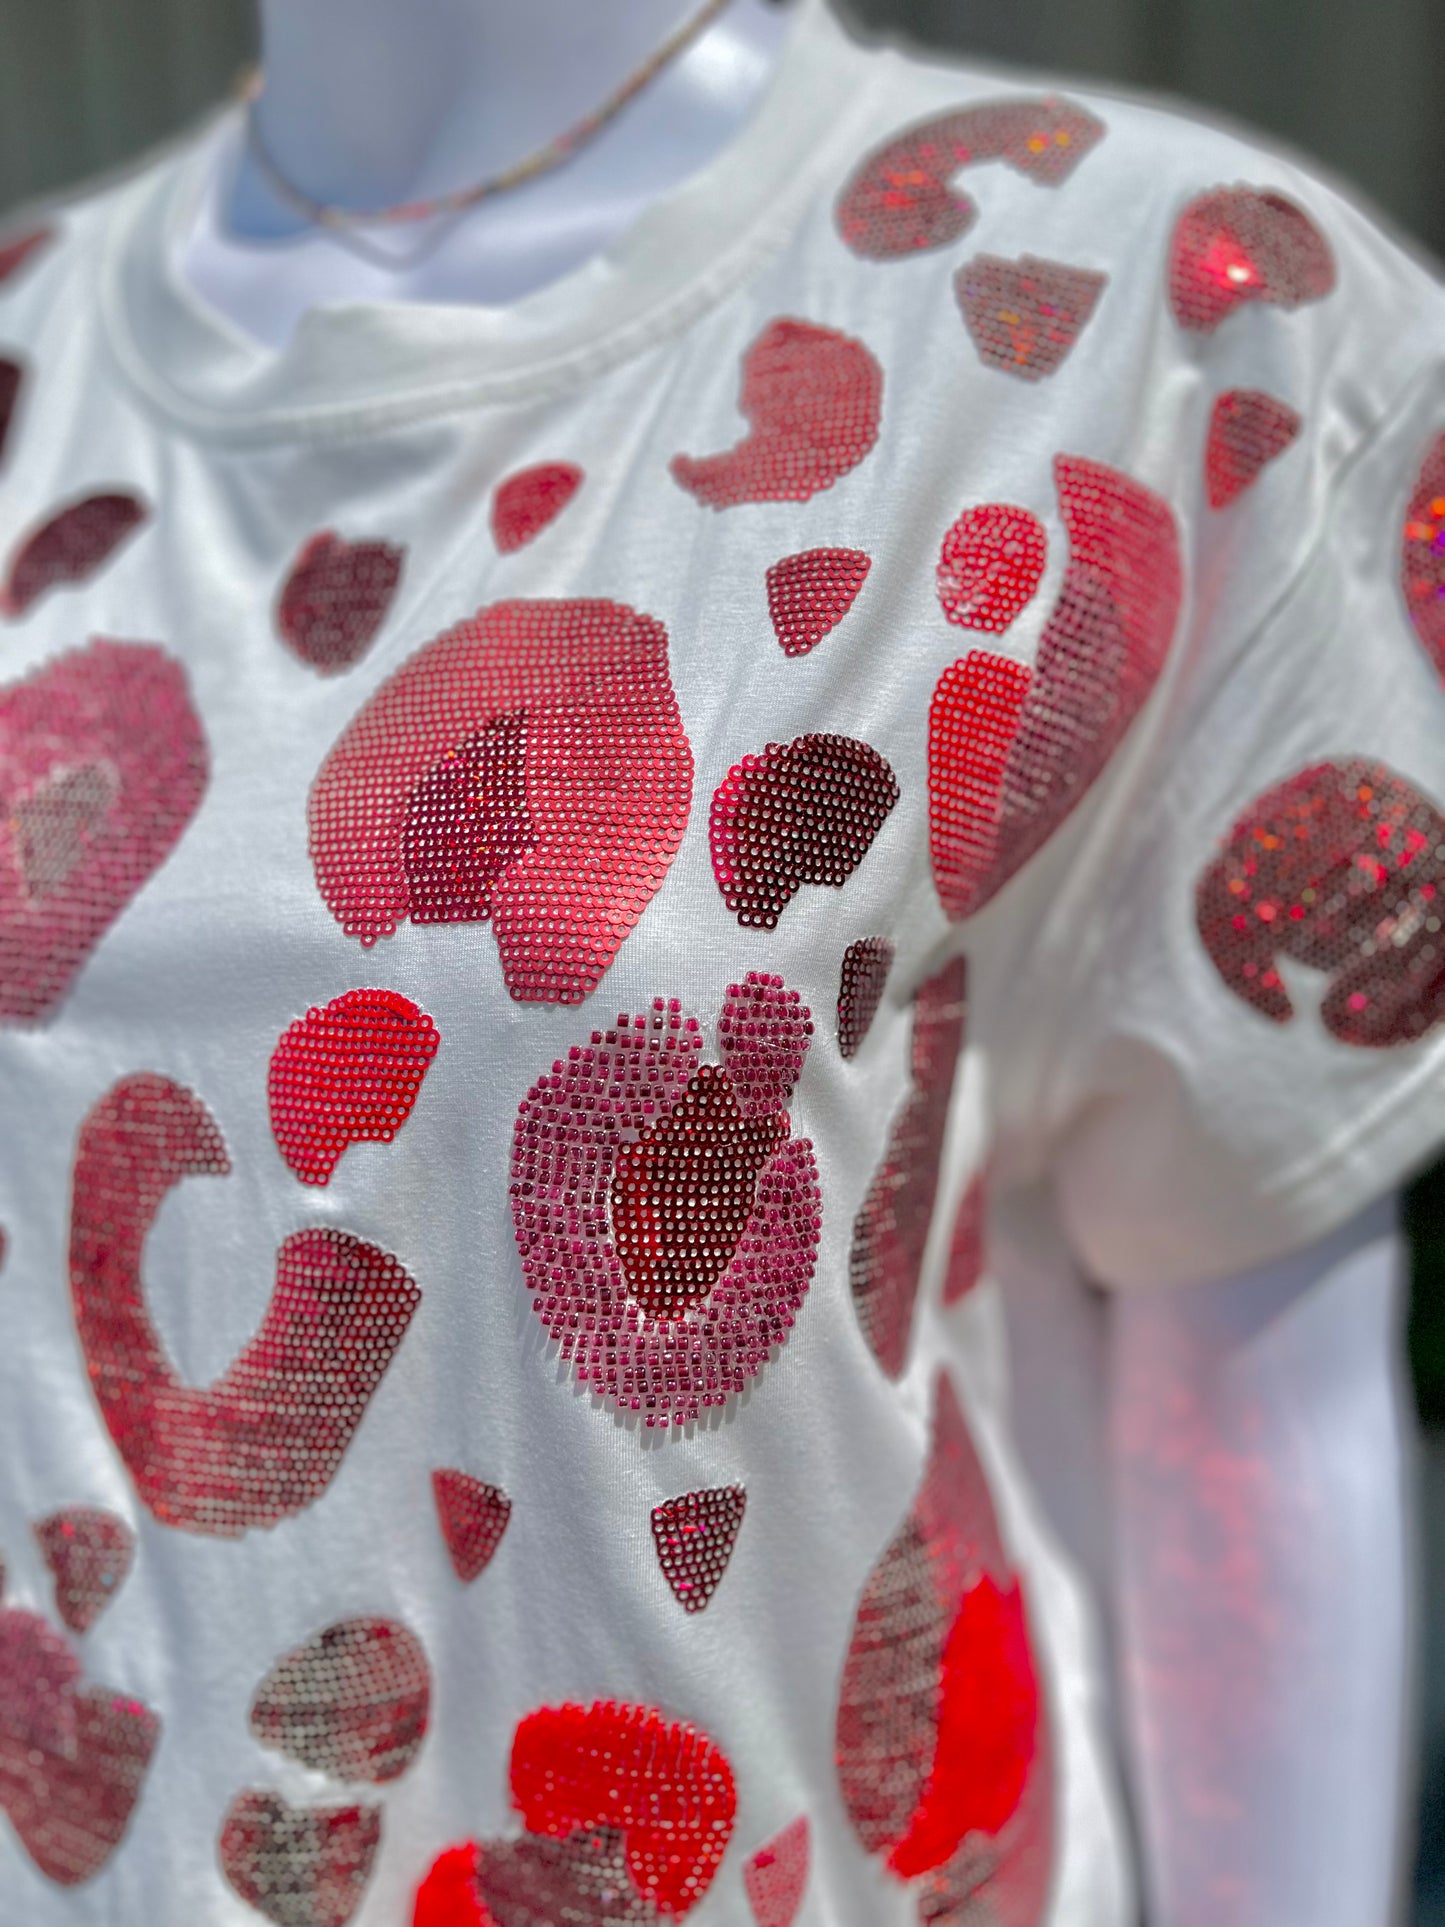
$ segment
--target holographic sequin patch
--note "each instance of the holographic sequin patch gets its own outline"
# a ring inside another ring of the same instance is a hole
[[[382,1784],[401,1776],[413,1762],[427,1731],[431,1692],[430,1670],[418,1639],[402,1623],[383,1618],[361,1618],[335,1623],[278,1662],[258,1688],[251,1705],[250,1728],[260,1744],[339,1780]]]
[[[911,1051],[912,1088],[891,1128],[887,1149],[855,1221],[849,1264],[850,1288],[861,1332],[883,1371],[896,1380],[906,1361],[923,1259],[936,1198],[944,1139],[957,1069],[964,1042],[966,1014],[966,962],[960,956],[920,986],[915,996]]]
[[[52,587],[83,582],[93,576],[132,532],[148,518],[149,511],[136,495],[124,491],[88,496],[60,510],[26,538],[12,560],[5,586],[0,593],[0,612],[13,619],[23,615],[36,600]]]
[[[984,1850],[1004,1856],[1022,1811],[1037,1832],[1037,1807],[1029,1811],[1030,1782],[1049,1771],[1044,1712],[1035,1674],[1022,1595],[1002,1545],[986,1480],[952,1387],[942,1375],[937,1382],[931,1454],[913,1510],[873,1570],[860,1600],[844,1671],[836,1728],[835,1755],[843,1801],[859,1841],[902,1879],[927,1880],[918,1890],[920,1922],[956,1919],[932,1904],[946,1880],[965,1883],[959,1856]]]
[[[793,1927],[805,1893],[810,1861],[810,1828],[806,1815],[799,1816],[752,1856],[743,1869],[744,1886],[756,1927]]]
[[[808,1011],[780,979],[754,972],[730,988],[719,1026],[721,1066],[701,1065],[701,1027],[673,1001],[658,1000],[646,1016],[624,1016],[555,1063],[520,1105],[513,1141],[512,1210],[524,1274],[534,1309],[582,1382],[651,1425],[683,1424],[742,1390],[786,1339],[811,1282],[822,1220],[812,1143],[792,1137],[787,1105],[813,1030]],[[701,1087],[720,1100],[708,1113],[695,1102]]]
[[[585,477],[582,468],[567,462],[546,462],[521,470],[504,479],[495,490],[491,510],[491,527],[497,550],[506,555],[529,543],[565,509]]]
[[[287,1028],[271,1056],[268,1078],[268,1100],[272,1131],[285,1162],[304,1184],[326,1185],[345,1150],[357,1141],[390,1142],[410,1115],[441,1039],[431,1018],[398,992],[380,989],[360,989],[344,993],[323,1008],[313,1008]]]
[[[1402,579],[1407,610],[1421,641],[1440,675],[1445,679],[1445,434],[1441,434],[1432,444],[1421,467],[1406,514],[1402,554]]]
[[[233,1800],[224,1819],[219,1846],[220,1869],[234,1892],[277,1927],[346,1927],[360,1906],[381,1840],[381,1810],[356,1804],[301,1809],[274,1793],[247,1790]]]
[[[1017,261],[982,254],[965,265],[955,277],[955,293],[967,329],[981,361],[987,366],[1033,382],[1056,373],[1092,316],[1108,281],[1104,274],[1026,255]]]
[[[895,953],[895,945],[885,937],[862,938],[847,947],[842,961],[837,1012],[837,1031],[840,1053],[846,1060],[855,1056],[871,1027],[880,1005]]]
[[[722,509],[750,501],[804,501],[830,487],[860,463],[877,442],[884,374],[865,344],[837,332],[788,317],[772,322],[744,354],[740,408],[751,432],[731,450],[702,459],[678,454],[669,466],[675,480],[709,508]]]
[[[42,226],[0,244],[0,285],[15,277],[24,264],[54,239],[54,230]]]
[[[456,1576],[465,1584],[470,1584],[486,1569],[498,1549],[511,1517],[512,1502],[500,1488],[483,1482],[453,1468],[440,1468],[432,1472],[433,1495],[443,1539]]]
[[[955,1219],[943,1289],[943,1304],[950,1308],[970,1294],[979,1282],[983,1271],[986,1212],[986,1190],[981,1172],[972,1179],[960,1202]]]
[[[1000,160],[1044,186],[1059,186],[1106,133],[1104,124],[1082,107],[1061,98],[1020,98],[989,101],[959,108],[908,127],[869,154],[847,182],[836,205],[835,220],[842,239],[854,253],[872,260],[889,260],[948,245],[966,234],[977,218],[977,204],[951,187],[952,178],[966,166]]]
[[[1308,214],[1283,194],[1241,186],[1212,190],[1190,203],[1179,219],[1172,242],[1169,269],[1169,293],[1174,315],[1183,328],[1211,333],[1242,305],[1260,301],[1289,310],[1327,297],[1336,285],[1336,266],[1327,240]]]
[[[769,613],[777,640],[787,656],[808,654],[849,612],[871,568],[871,558],[862,551],[843,548],[817,548],[786,556],[769,567],[766,578]]]
[[[975,651],[945,672],[934,692],[929,735],[930,840],[934,879],[945,914],[956,920],[973,915],[1050,839],[1098,778],[1154,686],[1170,646],[1183,592],[1178,527],[1167,503],[1119,471],[1076,457],[1060,456],[1054,468],[1071,555],[1060,597],[1046,625],[1033,668],[989,651]]]
[[[44,1878],[66,1887],[82,1884],[100,1872],[120,1844],[141,1793],[160,1731],[159,1718],[141,1703],[99,1687],[82,1688],[80,1665],[66,1642],[33,1613],[0,1606],[0,1805],[28,1856]]]
[[[1299,434],[1303,421],[1297,412],[1267,393],[1253,390],[1232,390],[1218,397],[1212,412],[1205,457],[1206,485],[1210,506],[1217,510],[1228,506],[1254,482],[1265,467],[1287,449]]]
[[[0,459],[3,457],[14,422],[19,398],[25,379],[25,372],[21,363],[9,357],[0,357]]]
[[[76,1505],[35,1522],[34,1533],[54,1581],[56,1610],[68,1628],[79,1635],[85,1633],[117,1595],[129,1572],[134,1553],[135,1535],[125,1521],[106,1510]]]
[[[100,1412],[143,1501],[161,1523],[202,1534],[229,1538],[295,1515],[326,1491],[421,1297],[398,1260],[343,1231],[317,1228],[294,1233],[278,1249],[274,1293],[257,1334],[219,1380],[202,1390],[180,1382],[146,1308],[142,1264],[144,1243],[167,1192],[187,1174],[224,1175],[230,1167],[221,1132],[200,1098],[165,1077],[141,1074],[122,1079],[93,1108],[81,1126],[73,1179],[69,1279],[78,1335]]]
[[[652,1533],[661,1571],[678,1602],[691,1615],[705,1610],[723,1577],[744,1518],[747,1494],[741,1486],[690,1492],[653,1508],[651,1516]]]
[[[276,613],[277,632],[293,654],[322,674],[338,674],[353,666],[369,649],[386,618],[399,585],[406,549],[379,540],[350,542],[326,530],[307,541],[281,590]]]
[[[160,649],[146,645],[97,641],[46,663],[25,680],[0,690],[0,1022],[36,1022],[51,1014],[110,925],[170,854],[199,805],[209,773],[207,746],[182,667]]]
[[[942,542],[936,579],[939,601],[948,620],[958,626],[998,634],[1006,630],[1034,597],[1046,567],[1047,541],[1042,524],[1028,510],[1009,504],[987,503],[962,513],[947,532]]]
[[[840,735],[807,735],[787,745],[772,744],[733,767],[715,793],[709,818],[713,870],[725,902],[744,927],[774,928],[786,905],[805,883],[841,887],[866,854],[899,797],[899,786],[889,763],[866,743]]]
[[[321,895],[344,930],[369,945],[409,918],[416,923],[492,921],[508,990],[520,1001],[579,1003],[593,990],[664,879],[682,840],[691,802],[692,758],[669,676],[667,634],[660,623],[615,602],[499,602],[424,647],[382,686],[343,733],[315,778],[309,808],[311,854]]]
[[[1295,1008],[1276,963],[1284,956],[1328,975],[1330,982],[1320,1010],[1326,1029],[1342,1043],[1368,1048],[1412,1044],[1445,1017],[1445,944],[1441,932],[1445,901],[1445,815],[1405,779],[1383,765],[1352,759],[1307,767],[1254,800],[1201,878],[1195,895],[1198,927],[1206,950],[1227,986],[1262,1015],[1280,1024],[1291,1020]]]

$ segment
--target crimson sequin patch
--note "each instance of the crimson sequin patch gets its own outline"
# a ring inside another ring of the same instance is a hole
[[[721,1066],[702,1065],[702,1028],[673,1001],[657,1000],[647,1015],[626,1016],[558,1060],[522,1101],[514,1131],[511,1191],[514,1226],[532,1306],[582,1382],[651,1425],[680,1424],[741,1391],[786,1339],[812,1280],[821,1225],[819,1182],[812,1143],[792,1137],[787,1105],[813,1030],[809,1012],[779,978],[753,972],[729,990],[718,1028]]]
[[[0,357],[0,459],[3,457],[15,416],[19,396],[25,380],[25,371],[23,365],[10,357]]]
[[[44,1877],[69,1888],[99,1874],[122,1840],[141,1792],[160,1731],[160,1719],[140,1702],[100,1687],[82,1688],[80,1664],[67,1643],[38,1616],[16,1608],[0,1607],[0,1803],[28,1856]]]
[[[509,1523],[512,1509],[511,1501],[502,1490],[453,1468],[439,1468],[432,1472],[433,1495],[443,1539],[456,1576],[466,1585],[478,1578],[494,1556]]]
[[[782,318],[771,323],[744,354],[740,407],[751,432],[731,450],[701,459],[678,454],[669,465],[674,479],[708,507],[721,509],[747,502],[805,500],[831,486],[863,460],[877,441],[884,374],[866,345],[841,333],[796,319]]]
[[[844,1804],[859,1841],[901,1878],[916,1880],[920,1923],[971,1917],[935,1904],[951,1891],[958,1903],[989,1887],[1003,1919],[1035,1920],[1037,1913],[1013,1912],[1027,1895],[1040,1905],[1047,1885],[1051,1779],[1045,1712],[1035,1673],[1022,1592],[1003,1548],[985,1475],[949,1379],[937,1380],[931,1454],[913,1510],[874,1568],[859,1603],[842,1680],[834,1751]]]
[[[938,598],[948,620],[958,626],[997,634],[1006,630],[1034,597],[1047,562],[1047,538],[1042,525],[1030,511],[1011,504],[986,503],[962,513],[943,537],[936,575]]]
[[[960,1202],[956,1213],[942,1295],[944,1305],[949,1308],[973,1292],[982,1275],[985,1249],[986,1191],[983,1175],[979,1172],[970,1182]]]
[[[404,1624],[385,1618],[357,1618],[332,1625],[278,1662],[255,1692],[250,1713],[250,1729],[260,1744],[339,1780],[382,1784],[400,1776],[413,1762],[427,1731],[431,1692],[430,1669],[418,1639]]]
[[[25,233],[0,245],[0,284],[7,282],[19,272],[20,268],[54,238],[54,231],[47,227],[41,227]]]
[[[1331,981],[1320,1011],[1327,1030],[1342,1043],[1369,1048],[1413,1043],[1445,1017],[1445,947],[1441,934],[1445,887],[1445,815],[1395,771],[1362,758],[1308,766],[1254,800],[1198,883],[1195,914],[1204,947],[1232,992],[1275,1023],[1289,1022],[1295,1010],[1276,963],[1283,956],[1327,974]]]
[[[1106,274],[1025,255],[1017,261],[982,254],[965,265],[954,278],[955,294],[968,332],[981,361],[987,366],[1032,382],[1051,376],[1061,366],[1092,316],[1107,283]]]
[[[0,601],[0,613],[16,619],[51,587],[82,582],[96,573],[130,534],[149,517],[147,506],[133,493],[118,491],[90,495],[59,510],[26,538],[12,560]]]
[[[842,239],[854,253],[872,260],[889,260],[944,246],[962,237],[976,221],[978,208],[971,198],[952,189],[952,177],[969,165],[1000,160],[1044,186],[1059,186],[1106,133],[1105,125],[1081,106],[1062,98],[1019,98],[988,101],[958,108],[908,127],[871,152],[850,177],[836,204],[835,220]]]
[[[433,1020],[402,994],[385,989],[358,989],[343,994],[321,1009],[314,1007],[286,1029],[272,1054],[268,1076],[268,1100],[272,1131],[285,1162],[303,1183],[326,1185],[345,1150],[354,1142],[390,1142],[409,1116],[441,1040]]]
[[[1179,325],[1194,331],[1212,332],[1242,305],[1257,301],[1289,310],[1326,297],[1336,285],[1336,267],[1329,244],[1309,214],[1279,192],[1240,186],[1213,190],[1192,201],[1180,217],[1173,236],[1169,267],[1169,296]]]
[[[933,694],[929,735],[930,846],[934,879],[945,914],[956,920],[974,914],[1050,839],[1099,776],[1154,686],[1170,646],[1183,592],[1178,527],[1167,503],[1121,472],[1079,457],[1059,456],[1053,465],[1071,554],[1060,597],[1046,625],[1033,667],[989,651],[975,651],[945,671]]]
[[[345,932],[369,945],[401,924],[492,921],[508,989],[518,1001],[580,1002],[593,990],[664,879],[682,840],[690,806],[693,764],[669,674],[667,631],[655,620],[611,601],[501,601],[425,646],[388,680],[352,721],[325,760],[312,788],[309,810],[311,854],[320,893]]]
[[[98,640],[52,660],[23,681],[0,690],[0,1021],[34,1022],[50,1015],[105,932],[174,848],[198,806],[210,772],[207,746],[182,667],[156,646]]]
[[[279,595],[276,616],[278,634],[294,655],[323,674],[338,674],[353,666],[367,651],[385,621],[399,584],[406,549],[380,540],[348,542],[332,531],[324,531],[311,538],[301,550]]]
[[[56,1612],[71,1631],[84,1634],[116,1596],[127,1577],[134,1556],[135,1534],[126,1522],[110,1512],[96,1507],[77,1506],[64,1509],[35,1522],[33,1531],[55,1583]]]
[[[496,547],[502,554],[511,553],[531,541],[563,511],[585,478],[582,468],[567,462],[543,462],[514,473],[501,481],[494,494],[491,509],[491,526]]]
[[[895,945],[885,937],[862,938],[849,945],[842,960],[837,1011],[837,1031],[840,1053],[845,1059],[852,1059],[869,1032],[880,1004],[895,954]]]
[[[1406,512],[1402,551],[1402,582],[1407,609],[1418,636],[1439,673],[1445,678],[1445,434],[1441,434],[1432,444],[1424,460]]]
[[[871,568],[871,557],[853,548],[815,548],[784,557],[770,566],[765,577],[770,618],[781,649],[791,657],[809,653],[849,612]]]
[[[654,1507],[651,1516],[652,1533],[661,1571],[679,1604],[690,1614],[704,1611],[721,1582],[746,1512],[746,1494],[742,1486],[693,1491]]]
[[[231,1168],[220,1130],[199,1097],[163,1076],[140,1074],[122,1079],[93,1107],[81,1126],[73,1179],[69,1267],[72,1303],[90,1381],[103,1418],[144,1503],[161,1523],[203,1534],[230,1538],[297,1514],[326,1490],[414,1313],[421,1294],[398,1260],[343,1231],[316,1228],[297,1232],[280,1245],[273,1296],[255,1336],[216,1383],[201,1390],[180,1382],[146,1308],[142,1263],[144,1243],[165,1195],[187,1174],[224,1174]]]
[[[886,1150],[855,1221],[849,1264],[850,1289],[861,1332],[883,1371],[896,1380],[906,1361],[923,1259],[936,1198],[946,1125],[966,1029],[966,962],[960,956],[920,986],[915,996],[910,1057],[911,1089],[891,1128]]]
[[[851,737],[806,735],[786,745],[772,744],[733,767],[713,796],[709,828],[713,868],[723,899],[743,927],[774,928],[785,906],[805,883],[841,887],[868,851],[899,797],[899,786],[889,762],[867,744]]]
[[[223,1823],[219,1847],[220,1868],[232,1890],[277,1927],[346,1927],[361,1903],[380,1843],[382,1817],[378,1808],[353,1804],[302,1809],[273,1792],[245,1791],[232,1800]]]
[[[744,1888],[757,1927],[792,1927],[804,1898],[810,1863],[810,1830],[807,1815],[801,1815],[752,1855],[743,1870]]]
[[[1217,510],[1228,506],[1254,482],[1265,466],[1284,452],[1299,435],[1303,418],[1286,404],[1261,390],[1231,390],[1219,396],[1212,411],[1205,456],[1206,485],[1210,506]]]

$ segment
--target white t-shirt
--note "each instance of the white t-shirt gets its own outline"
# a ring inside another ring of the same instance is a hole
[[[244,339],[193,295],[178,263],[224,127],[65,210],[0,288],[5,610],[0,708],[0,1461],[0,1895],[23,1921],[303,1927],[651,1922],[808,1927],[1127,1922],[1131,1904],[1085,1600],[1017,1471],[984,1200],[1051,1177],[1073,1247],[1106,1284],[1150,1288],[1239,1270],[1326,1232],[1429,1153],[1444,1116],[1445,297],[1356,207],[1285,159],[1142,103],[857,49],[812,5],[756,118],[717,163],[657,204],[614,250],[509,310],[355,304],[314,310],[281,354]]]

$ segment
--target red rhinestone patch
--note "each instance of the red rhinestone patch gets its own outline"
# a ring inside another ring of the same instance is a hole
[[[531,541],[563,511],[584,479],[583,469],[567,462],[544,462],[512,474],[498,485],[492,501],[491,525],[496,548],[502,553],[511,553]]]
[[[714,872],[725,902],[744,927],[774,928],[784,907],[805,883],[841,887],[865,855],[901,794],[889,762],[864,742],[838,735],[807,735],[787,745],[772,744],[734,766],[715,793],[710,814],[710,838]]]
[[[807,1816],[801,1815],[755,1853],[744,1867],[744,1886],[757,1927],[792,1927],[804,1898],[810,1862],[810,1831]]]
[[[701,459],[679,454],[670,465],[672,476],[701,502],[715,510],[757,501],[803,501],[834,484],[863,460],[877,441],[884,374],[865,344],[829,329],[788,318],[773,321],[744,354],[740,410],[750,425],[750,434],[729,451]]]
[[[840,1054],[850,1060],[857,1052],[869,1031],[879,1008],[896,949],[887,938],[873,937],[858,940],[849,946],[842,961],[837,1012],[837,1031]]]
[[[226,1538],[291,1517],[325,1492],[410,1321],[421,1294],[397,1260],[347,1233],[327,1228],[297,1231],[278,1249],[275,1291],[257,1334],[215,1384],[200,1390],[180,1383],[147,1311],[141,1265],[144,1243],[166,1193],[187,1174],[223,1174],[231,1168],[219,1129],[198,1097],[164,1077],[142,1073],[119,1081],[82,1123],[74,1170],[70,1250],[71,1295],[80,1341],[100,1412],[144,1503],[163,1524]]]
[[[68,1629],[83,1635],[118,1594],[129,1572],[134,1553],[135,1534],[122,1518],[100,1508],[77,1506],[57,1512],[35,1523],[34,1532],[55,1584],[56,1610]]]
[[[313,537],[303,548],[282,588],[276,612],[278,634],[294,655],[323,674],[338,674],[353,666],[370,647],[390,611],[403,567],[406,549],[381,541],[348,542],[327,530]]]
[[[313,786],[309,814],[312,859],[322,897],[347,933],[369,945],[408,918],[417,923],[492,921],[508,989],[521,1001],[579,1002],[593,990],[664,878],[682,840],[691,801],[692,758],[668,671],[667,634],[660,623],[614,602],[499,602],[424,647],[380,688],[329,752]]]
[[[1242,305],[1259,301],[1289,310],[1326,297],[1336,285],[1336,269],[1329,243],[1308,214],[1282,194],[1242,186],[1212,190],[1189,204],[1176,226],[1171,248],[1169,290],[1172,309],[1181,327],[1211,333]]]
[[[931,854],[935,882],[945,914],[956,920],[974,914],[1058,830],[1102,771],[1151,691],[1168,653],[1183,593],[1178,529],[1168,504],[1122,473],[1081,458],[1060,456],[1054,466],[1071,558],[1059,600],[1046,625],[1033,668],[987,651],[974,652],[945,672],[935,690],[930,717],[929,760]]]
[[[432,1471],[433,1496],[443,1537],[456,1576],[466,1585],[478,1578],[493,1558],[509,1523],[512,1507],[510,1499],[498,1488],[450,1467]]]
[[[1402,553],[1402,580],[1407,610],[1421,641],[1440,675],[1445,678],[1445,433],[1433,442],[1421,467],[1406,514]]]
[[[855,1221],[849,1265],[850,1287],[862,1334],[885,1374],[897,1379],[906,1361],[921,1270],[936,1198],[945,1131],[966,1027],[966,961],[958,957],[919,987],[915,997],[911,1050],[912,1088],[892,1126],[887,1149]]]
[[[808,654],[848,614],[871,568],[871,558],[861,551],[842,548],[817,548],[786,556],[768,568],[766,580],[769,613],[779,644],[787,656]]]
[[[689,1614],[705,1610],[723,1577],[744,1518],[747,1494],[741,1486],[689,1492],[654,1508],[651,1517],[652,1533],[661,1570],[676,1599]]]
[[[51,587],[82,582],[94,575],[133,531],[148,518],[149,511],[137,496],[122,491],[89,496],[60,510],[26,538],[12,560],[4,590],[0,594],[0,612],[14,619],[20,616]]]
[[[360,1905],[380,1845],[381,1817],[379,1809],[355,1804],[301,1809],[274,1793],[247,1791],[233,1799],[223,1823],[219,1847],[220,1868],[233,1891],[277,1927],[346,1927]]]
[[[1289,1022],[1295,1010],[1275,962],[1283,956],[1328,974],[1330,983],[1320,1011],[1327,1031],[1345,1045],[1384,1047],[1414,1042],[1445,1017],[1445,946],[1440,938],[1445,892],[1445,815],[1409,783],[1384,765],[1355,759],[1305,768],[1254,800],[1198,882],[1196,920],[1206,950],[1233,994],[1276,1023]]]
[[[431,1691],[430,1671],[419,1641],[403,1624],[383,1618],[360,1618],[334,1624],[277,1663],[255,1693],[250,1714],[251,1731],[260,1744],[340,1780],[381,1784],[399,1777],[413,1762],[427,1730]]]
[[[1262,469],[1286,450],[1299,434],[1303,421],[1297,412],[1264,391],[1232,390],[1218,397],[1212,413],[1205,458],[1206,482],[1210,506],[1217,510],[1228,506],[1256,480]]]
[[[0,691],[0,1021],[34,1022],[51,1014],[110,925],[172,851],[198,806],[208,778],[208,750],[182,668],[158,647],[95,640],[44,665],[25,680]]]
[[[978,1283],[983,1272],[986,1211],[986,1192],[982,1174],[977,1174],[971,1181],[960,1202],[955,1219],[943,1289],[944,1306],[952,1306],[971,1293]]]
[[[365,989],[349,991],[322,1008],[314,1008],[287,1028],[272,1055],[267,1083],[271,1126],[284,1161],[305,1184],[327,1185],[339,1159],[353,1142],[390,1142],[409,1116],[441,1040],[432,1020],[407,998],[390,990]]]
[[[955,277],[955,293],[967,330],[984,365],[1033,382],[1054,374],[1064,361],[1092,316],[1108,280],[1104,274],[1026,255],[1017,261],[982,254],[965,265]]]
[[[1104,124],[1076,103],[1049,97],[994,100],[956,109],[908,127],[869,154],[852,175],[838,199],[835,216],[839,234],[854,253],[873,260],[887,260],[946,245],[962,237],[977,219],[977,204],[951,187],[952,177],[969,165],[1000,160],[1044,186],[1060,185],[1105,134]]]
[[[22,234],[0,246],[0,284],[5,283],[18,273],[21,267],[54,238],[54,232],[50,228],[42,227]]]
[[[948,621],[969,629],[1002,634],[1034,597],[1046,567],[1047,541],[1042,524],[1028,510],[1008,504],[987,503],[964,512],[949,529],[942,542],[936,580],[940,603]]]
[[[703,1066],[701,1027],[674,1000],[594,1034],[537,1083],[519,1108],[513,1143],[512,1209],[524,1275],[536,1312],[582,1381],[653,1426],[683,1423],[739,1392],[784,1342],[811,1283],[821,1223],[818,1177],[811,1141],[793,1138],[785,1106],[801,1071],[812,1028],[809,1012],[779,978],[753,973],[730,989],[719,1026],[722,1065]]]
[[[25,378],[24,367],[17,361],[8,357],[0,357],[0,458],[3,456],[14,421],[18,402]]]

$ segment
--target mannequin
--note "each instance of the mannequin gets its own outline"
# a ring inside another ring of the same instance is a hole
[[[1022,1288],[1013,1303],[1021,1442],[1063,1532],[1099,1584],[1113,1625],[1152,1919],[1168,1927],[1308,1919],[1314,1927],[1351,1927],[1385,1918],[1397,1869],[1406,1669],[1404,1442],[1396,1353],[1402,1249],[1392,1207],[1382,1205],[1315,1247],[1249,1276],[1116,1300],[1103,1318],[1092,1381],[1077,1349],[1054,1359],[1060,1302]],[[261,0],[266,89],[259,111],[268,146],[292,178],[318,199],[362,210],[454,189],[516,161],[586,113],[687,15],[680,0],[549,0]],[[369,233],[397,264],[382,267],[308,225],[274,194],[237,139],[226,148],[189,240],[186,265],[195,288],[246,332],[279,348],[311,305],[362,300],[514,303],[605,249],[652,197],[710,161],[760,97],[790,21],[784,8],[737,0],[720,21],[570,164],[455,220]],[[1086,1528],[1081,1519],[1112,1485],[1112,1530]],[[1081,1371],[1077,1397],[1058,1395],[1064,1371]]]

